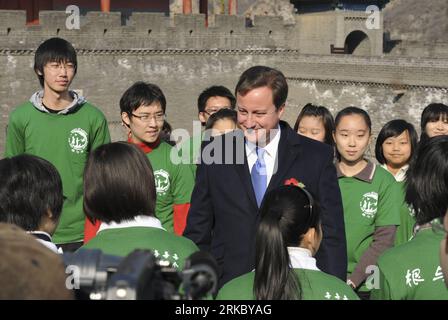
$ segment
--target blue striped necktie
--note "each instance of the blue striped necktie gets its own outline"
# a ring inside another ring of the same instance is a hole
[[[258,207],[260,207],[263,198],[267,187],[267,179],[266,164],[264,158],[265,150],[257,147],[256,150],[257,156],[257,160],[253,166],[251,172],[251,179],[256,198]]]

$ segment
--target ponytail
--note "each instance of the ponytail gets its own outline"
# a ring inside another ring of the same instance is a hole
[[[256,239],[256,259],[254,289],[254,295],[257,300],[296,300],[301,298],[299,281],[293,269],[290,268],[290,260],[287,248],[284,242],[282,234],[279,225],[279,219],[270,212],[270,216],[265,218],[263,222],[260,224]]]
[[[314,201],[312,195],[304,189],[299,187],[297,181],[292,185],[284,185],[266,193],[260,211],[261,218],[256,237],[256,251],[255,274],[253,292],[256,300],[289,300],[302,298],[302,288],[298,277],[291,265],[288,247],[297,247],[301,242],[303,237],[310,228],[320,229],[320,222],[318,206]]]

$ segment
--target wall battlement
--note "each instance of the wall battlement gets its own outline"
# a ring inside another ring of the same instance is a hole
[[[296,24],[284,24],[281,17],[255,16],[252,27],[247,27],[245,17],[229,15],[210,16],[206,27],[205,15],[175,15],[171,17],[156,13],[135,13],[126,20],[118,13],[90,12],[80,18],[80,30],[67,30],[66,25],[68,14],[61,11],[41,11],[39,25],[27,26],[24,11],[0,11],[0,97],[0,153],[3,153],[5,129],[11,109],[29,99],[32,93],[39,89],[39,83],[33,69],[34,52],[42,41],[57,36],[67,39],[77,48],[79,69],[71,87],[82,92],[87,99],[102,110],[108,119],[113,140],[125,139],[124,131],[120,124],[118,103],[121,95],[133,82],[143,80],[158,84],[168,99],[168,119],[173,128],[191,128],[191,120],[197,118],[196,99],[202,90],[211,85],[223,85],[233,89],[240,74],[249,67],[256,65],[269,65],[285,73],[291,88],[288,100],[289,106],[285,120],[294,123],[300,107],[309,102],[326,105],[334,112],[347,105],[359,105],[369,111],[377,127],[394,117],[405,118],[417,123],[422,107],[430,101],[448,101],[446,95],[448,88],[448,60],[400,56],[395,54],[383,54],[383,27],[372,30],[366,28],[366,15],[358,12],[341,11],[295,15]],[[353,54],[331,54],[331,46],[342,50],[352,36],[362,33],[365,37]]]
[[[367,84],[383,83],[391,85],[448,88],[447,76],[447,60],[410,58],[383,54],[382,49],[383,29],[381,20],[380,29],[370,29],[365,25],[369,15],[363,12],[351,11],[334,11],[296,15],[296,24],[285,24],[281,17],[263,16],[254,16],[253,26],[247,26],[245,17],[233,15],[210,15],[207,27],[205,15],[199,14],[166,16],[162,13],[134,12],[125,22],[120,12],[89,12],[80,18],[80,29],[67,30],[66,24],[71,15],[63,11],[40,11],[40,25],[26,26],[25,11],[0,10],[0,56],[32,56],[40,43],[47,38],[58,36],[66,39],[72,43],[80,55],[89,56],[111,56],[118,60],[133,56],[173,58],[180,59],[184,56],[197,56],[207,60],[224,58],[234,60],[237,65],[241,60],[256,56],[266,56],[276,64],[289,65],[283,70],[290,79],[296,78],[328,81],[332,80],[357,82]],[[354,34],[363,32],[366,38],[360,42],[364,55],[331,54],[330,47],[340,48],[346,46],[348,39]]]
[[[65,38],[73,43],[77,48],[88,49],[117,49],[130,48],[165,49],[240,49],[259,48],[295,50],[308,54],[331,54],[330,46],[344,47],[344,42],[349,33],[358,29],[366,34],[369,45],[363,55],[382,55],[382,24],[379,30],[370,30],[364,25],[367,14],[356,12],[332,12],[296,15],[296,24],[285,24],[281,17],[263,16],[255,16],[251,24],[247,26],[245,17],[230,15],[214,15],[209,17],[207,27],[205,15],[201,14],[167,16],[162,13],[151,13],[135,12],[126,20],[117,12],[106,13],[100,12],[89,12],[80,18],[80,28],[71,30],[66,27],[67,20],[72,21],[69,14],[63,11],[40,11],[40,25],[26,26],[25,11],[0,10],[0,44],[2,48],[17,49],[33,49],[46,38],[57,36]]]
[[[37,43],[49,37],[56,36],[63,37],[81,46],[85,49],[93,48],[98,49],[139,48],[165,49],[172,48],[180,49],[185,48],[212,48],[229,49],[253,47],[283,48],[296,49],[292,45],[296,43],[293,38],[298,35],[297,27],[285,26],[281,17],[275,17],[255,16],[254,27],[245,27],[245,17],[225,15],[219,15],[215,17],[213,25],[206,26],[205,15],[201,14],[166,16],[162,13],[134,13],[123,26],[120,12],[103,13],[99,12],[89,12],[84,16],[80,16],[80,29],[67,30],[66,23],[69,14],[62,11],[40,11],[40,25],[27,26],[25,22],[26,18],[25,11],[0,10],[0,42],[2,46],[12,49],[28,49],[35,48]]]

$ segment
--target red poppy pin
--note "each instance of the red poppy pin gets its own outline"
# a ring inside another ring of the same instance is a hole
[[[297,179],[293,178],[291,178],[286,180],[285,179],[284,185],[293,185],[301,188],[305,188],[305,186],[301,181],[300,183]]]

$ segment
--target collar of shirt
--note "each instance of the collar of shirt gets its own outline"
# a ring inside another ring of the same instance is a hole
[[[26,232],[36,237],[36,240],[52,251],[58,254],[62,254],[63,253],[62,249],[57,247],[52,241],[52,237],[47,233],[43,231],[30,231]]]
[[[273,139],[263,148],[266,152],[264,154],[264,158],[266,166],[267,178],[267,185],[269,185],[270,180],[273,174],[276,161],[276,159],[281,133],[280,125],[279,124],[276,130],[277,131]],[[246,140],[245,147],[249,171],[250,173],[253,166],[257,160],[256,148],[256,144]]]
[[[287,247],[290,259],[291,267],[295,269],[304,269],[320,271],[317,266],[316,264],[316,260],[312,255],[310,250],[304,248],[298,247]]]
[[[42,231],[30,231],[26,232],[28,233],[39,239],[41,239],[45,241],[52,241],[52,239],[51,235],[46,232]]]
[[[130,137],[129,137],[127,141],[129,143],[134,144],[140,148],[145,154],[147,154],[151,152],[156,148],[158,147],[161,142],[160,137],[153,143],[150,144],[146,143],[134,143]]]
[[[406,179],[406,175],[409,168],[409,166],[408,164],[400,168],[395,175],[391,172],[389,170],[386,163],[380,166],[392,174],[397,182],[401,182],[405,180]]]
[[[427,230],[432,229],[431,223],[420,224],[420,225],[416,223],[413,228],[413,234],[411,239],[415,237],[418,233],[424,230]]]
[[[165,230],[162,226],[160,220],[154,217],[140,215],[131,220],[126,220],[119,223],[113,222],[108,223],[102,222],[99,229],[97,233],[98,233],[104,230],[113,229],[125,228],[134,227],[150,227]]]
[[[371,183],[373,179],[376,168],[376,165],[370,161],[366,160],[368,162],[365,168],[362,170],[357,174],[352,177],[368,183]],[[340,169],[339,163],[337,163],[336,166],[337,176],[338,178],[345,177],[346,177],[342,172]]]

